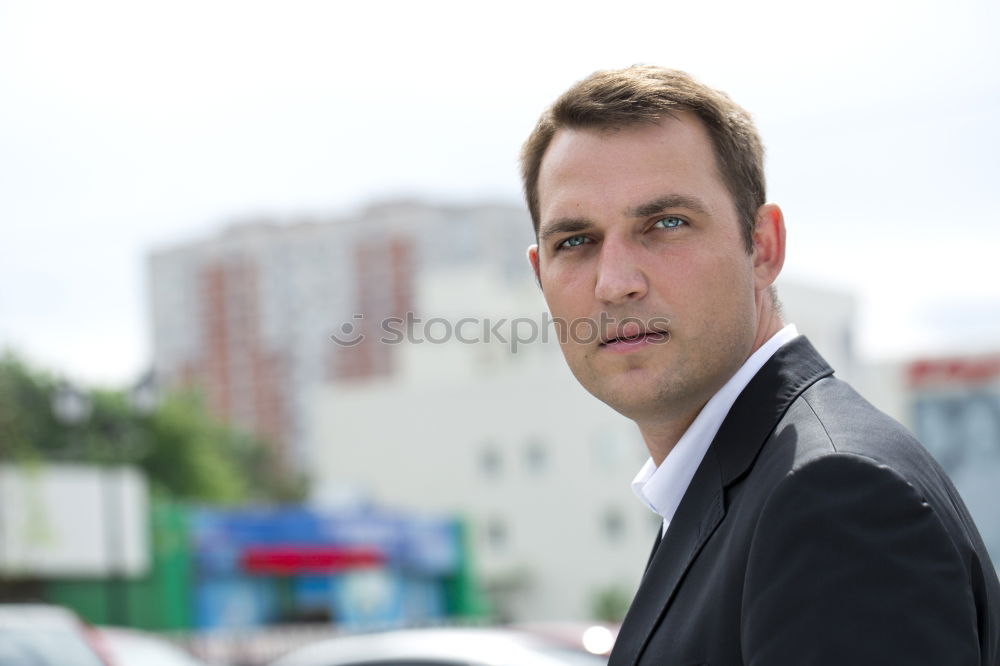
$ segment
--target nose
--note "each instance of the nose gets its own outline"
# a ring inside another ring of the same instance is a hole
[[[627,240],[607,237],[603,241],[598,258],[595,291],[596,298],[605,303],[621,303],[642,298],[648,290],[648,284],[646,276],[641,268],[638,254],[639,248],[632,247]]]

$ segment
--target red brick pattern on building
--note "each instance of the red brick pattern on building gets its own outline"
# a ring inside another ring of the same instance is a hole
[[[364,336],[362,341],[352,346],[340,346],[331,342],[330,380],[351,380],[390,375],[393,370],[393,347],[381,341],[385,334],[382,323],[389,318],[404,319],[414,308],[414,291],[413,284],[415,269],[412,241],[405,237],[398,236],[357,242],[354,248],[356,303],[355,313],[363,316],[352,321],[356,331]]]
[[[289,465],[289,447],[291,438],[287,380],[287,364],[282,354],[267,349],[260,335],[259,295],[256,265],[250,261],[241,258],[211,262],[203,268],[199,277],[199,309],[203,354],[184,365],[179,378],[183,384],[200,389],[204,394],[210,411],[226,422],[262,437],[274,447],[278,459]]]

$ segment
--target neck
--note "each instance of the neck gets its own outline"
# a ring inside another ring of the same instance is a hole
[[[748,357],[755,352],[765,343],[782,329],[785,325],[780,313],[771,301],[770,296],[758,311],[759,321],[757,332],[752,349]]]
[[[653,461],[658,467],[663,461],[690,426],[704,405],[704,403],[696,409],[688,412],[684,417],[664,419],[656,422],[645,421],[637,424],[650,455]]]

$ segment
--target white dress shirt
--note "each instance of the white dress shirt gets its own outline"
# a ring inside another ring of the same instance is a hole
[[[798,332],[794,324],[788,324],[757,349],[727,382],[705,405],[658,468],[650,457],[632,481],[632,490],[641,501],[663,519],[663,534],[665,535],[674,514],[696,471],[722,423],[736,399],[753,377],[780,347],[797,336]]]

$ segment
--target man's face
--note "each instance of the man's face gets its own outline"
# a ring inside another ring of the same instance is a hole
[[[644,124],[617,130],[558,130],[545,154],[539,177],[539,245],[528,252],[557,327],[566,361],[579,381],[594,395],[635,421],[692,416],[731,377],[752,351],[757,323],[756,302],[761,287],[755,279],[753,256],[745,248],[734,203],[718,174],[709,136],[700,121],[685,112],[654,125]],[[594,327],[581,325],[581,318],[603,323],[597,340],[583,334]]]

